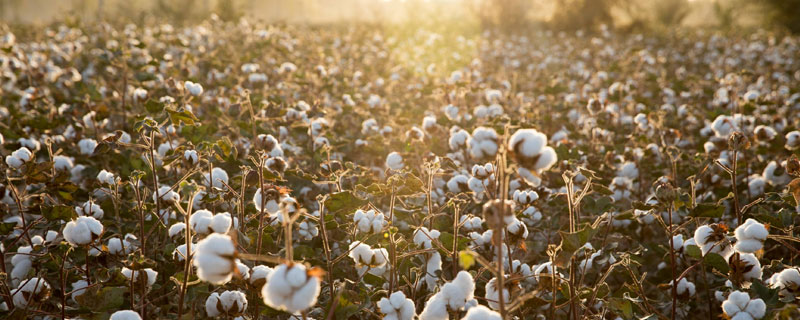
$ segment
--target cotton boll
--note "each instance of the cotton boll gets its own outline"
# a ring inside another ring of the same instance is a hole
[[[497,278],[493,278],[485,284],[485,297],[489,305],[493,309],[499,309],[499,302],[501,298],[497,285]],[[502,298],[505,303],[510,302],[510,294],[508,288],[502,288]]]
[[[394,170],[399,170],[403,168],[404,167],[403,160],[402,156],[398,153],[396,152],[391,152],[387,157],[386,162],[386,166],[391,169]]]
[[[129,254],[135,250],[135,245],[129,241],[137,238],[134,236],[129,234],[123,239],[117,238],[113,238],[109,239],[106,245],[110,254],[117,255],[125,255]]]
[[[169,237],[171,238],[183,235],[186,232],[184,232],[186,225],[182,222],[178,222],[180,223],[176,223],[169,227],[168,232]]]
[[[74,167],[72,159],[68,157],[60,155],[53,157],[54,167],[57,171],[59,171],[70,172],[73,168]]]
[[[694,296],[696,292],[696,286],[685,278],[681,278],[677,285],[676,290],[677,295],[683,298],[686,298]],[[671,286],[673,282],[671,280],[670,284]]]
[[[152,286],[155,282],[158,274],[159,273],[150,268],[145,269],[141,270],[133,270],[123,267],[121,272],[127,279],[135,281],[139,281],[145,284],[148,288]],[[140,278],[143,273],[145,275]]]
[[[180,195],[176,192],[172,190],[170,186],[161,186],[156,193],[153,194],[153,201],[156,202],[158,197],[164,203],[170,204],[178,202],[180,199]]]
[[[110,320],[139,320],[143,319],[139,316],[139,314],[134,311],[128,310],[120,310],[122,311],[117,311],[112,314],[109,319]]]
[[[474,216],[470,215],[461,215],[459,223],[461,224],[461,228],[468,231],[480,229],[483,222],[483,220],[479,217]]]
[[[319,230],[316,224],[310,221],[306,221],[301,222],[298,226],[298,233],[300,236],[300,238],[306,241],[310,241],[319,234]]]
[[[472,134],[467,140],[467,144],[469,152],[472,158],[477,159],[483,159],[492,157],[498,152],[498,135],[494,129],[485,127],[477,127]]]
[[[194,165],[198,163],[199,161],[199,156],[196,150],[187,150],[185,151],[184,152],[184,158],[189,164]]]
[[[785,148],[788,150],[795,150],[799,148],[800,148],[800,131],[795,130],[790,132],[785,135],[786,142],[785,143]]]
[[[462,320],[502,320],[501,314],[481,305],[477,306],[469,309],[466,314]]]
[[[273,270],[273,268],[267,266],[261,265],[257,265],[250,269],[249,283],[258,289],[261,289],[264,284],[265,284],[267,279],[269,275]]]
[[[745,223],[736,228],[735,233],[736,240],[735,249],[740,252],[751,253],[758,251],[763,247],[763,243],[766,239],[769,233],[764,225],[753,219],[747,219]]]
[[[736,272],[741,274],[744,281],[750,281],[753,279],[761,279],[762,275],[761,265],[757,257],[751,253],[740,253],[737,255],[731,255],[728,260],[729,264]]]
[[[315,304],[320,291],[320,280],[317,276],[310,274],[302,264],[281,264],[274,269],[268,276],[266,285],[262,289],[261,293],[265,304],[275,309],[286,311],[290,313],[297,313],[306,310]]]
[[[381,298],[377,304],[381,312],[385,315],[384,319],[403,320],[412,320],[415,316],[415,304],[411,299],[407,299],[403,292],[398,291],[391,294],[389,298]]]
[[[224,189],[226,184],[229,182],[229,177],[227,172],[222,169],[218,167],[214,167],[211,171],[210,175],[212,179],[209,179],[209,172],[204,173],[202,182],[205,187],[210,187],[209,180],[213,180],[213,187],[219,189]]]
[[[469,177],[466,175],[460,174],[452,177],[447,183],[447,190],[453,193],[458,193],[463,192],[469,190]]]
[[[762,299],[755,299],[751,300],[747,292],[734,291],[729,294],[727,299],[722,304],[722,308],[726,315],[733,320],[734,319],[740,320],[745,319],[759,319],[763,318],[766,312],[766,305]]]
[[[65,226],[63,232],[64,239],[73,246],[82,246],[87,245],[98,239],[103,232],[103,226],[96,218],[89,216],[80,216],[75,220],[68,222]]]
[[[419,227],[415,232],[413,236],[413,242],[417,245],[423,248],[428,249],[432,248],[432,242],[434,239],[438,239],[441,233],[437,230],[430,230],[425,227]]]
[[[460,129],[451,132],[448,140],[448,144],[451,150],[455,151],[463,149],[466,145],[468,140],[470,139],[470,135],[467,131],[462,129]]]
[[[97,219],[102,219],[104,215],[104,210],[97,204],[90,200],[84,203],[83,205],[74,207],[78,216],[91,216]]]
[[[98,144],[94,139],[84,138],[86,139],[83,139],[78,142],[78,146],[80,150],[80,153],[84,155],[91,156],[94,152],[94,151]]]
[[[200,96],[203,92],[203,88],[200,84],[189,81],[185,81],[184,83],[184,87],[191,95],[196,96]]]
[[[515,202],[521,205],[527,205],[532,203],[539,198],[539,194],[532,190],[515,190],[513,196]]]
[[[225,316],[227,318],[235,317],[243,314],[247,308],[248,304],[245,294],[239,291],[225,291],[221,294],[215,292],[211,293],[205,303],[206,312],[209,317]]]
[[[375,233],[380,232],[387,223],[383,214],[374,210],[370,210],[366,211],[359,209],[354,213],[353,220],[357,227],[359,232],[370,233]]]
[[[97,180],[101,183],[107,185],[112,186],[116,184],[117,179],[114,175],[114,174],[109,172],[104,169],[99,172],[97,176]]]
[[[37,303],[45,301],[50,297],[51,289],[50,285],[42,278],[35,277],[20,282],[19,286],[14,290],[11,291],[12,300],[15,307],[23,309],[30,305],[28,303]]]
[[[198,279],[211,283],[211,284],[220,285],[228,282],[232,277],[233,271],[236,266],[234,259],[236,251],[232,239],[227,235],[214,233],[197,243],[195,257],[193,263],[197,270]]]
[[[694,234],[694,241],[700,248],[703,255],[707,254],[709,252],[721,254],[723,256],[727,256],[728,252],[732,249],[726,235],[726,229],[716,224],[712,224],[710,225],[704,225],[697,228]]]
[[[6,164],[13,168],[20,168],[23,164],[32,160],[33,159],[33,155],[29,149],[25,147],[21,147],[15,151],[10,155],[6,157]]]

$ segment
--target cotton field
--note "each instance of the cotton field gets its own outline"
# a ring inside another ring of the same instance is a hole
[[[390,319],[403,320],[496,319],[800,319],[796,295],[800,294],[800,216],[800,38],[762,30],[743,34],[680,29],[660,35],[621,32],[605,26],[596,32],[533,31],[513,36],[498,32],[406,31],[363,25],[339,28],[272,24],[244,18],[230,23],[214,17],[190,25],[63,22],[35,29],[0,28],[0,173],[0,319]]]

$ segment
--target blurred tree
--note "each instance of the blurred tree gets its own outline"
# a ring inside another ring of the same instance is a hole
[[[796,34],[800,33],[800,0],[753,0],[764,5],[765,5],[767,10],[766,15],[767,23],[773,24],[778,27],[784,28],[789,31]]]
[[[560,30],[572,31],[579,30],[588,30],[586,31],[596,30],[600,25],[613,26],[613,18],[611,12],[612,8],[619,0],[555,0],[555,10],[552,18],[549,24],[554,28]]]

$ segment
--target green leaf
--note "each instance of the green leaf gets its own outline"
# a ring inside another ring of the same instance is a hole
[[[165,109],[169,115],[171,120],[173,124],[177,125],[182,122],[188,125],[195,125],[196,122],[199,122],[199,120],[191,111],[187,110],[178,111],[168,107],[169,108],[165,108]]]
[[[689,217],[703,217],[718,218],[722,216],[724,212],[725,208],[723,205],[716,204],[712,203],[698,203],[689,213]]]
[[[685,253],[691,257],[697,259],[703,258],[702,257],[702,253],[699,247],[695,245],[687,245],[685,248]]]
[[[15,228],[16,224],[17,223],[11,222],[7,223],[0,223],[0,235],[7,235]]]
[[[86,290],[83,294],[79,295],[75,299],[79,304],[93,311],[102,311],[119,309],[124,302],[124,295],[127,290],[123,287],[109,287],[101,288],[99,285]]]
[[[344,191],[332,194],[331,194],[325,202],[325,206],[331,213],[336,214],[344,212],[344,213],[348,213],[357,209],[367,203],[368,201],[360,199],[353,194],[349,191]]]
[[[64,205],[58,205],[51,207],[46,207],[42,208],[42,213],[45,218],[49,221],[56,221],[61,220],[68,221],[78,217],[73,207]]]
[[[571,254],[575,252],[582,247],[597,233],[597,229],[593,229],[591,225],[587,225],[584,229],[574,233],[559,231],[562,239],[561,246],[562,250],[566,253]]]
[[[146,111],[152,114],[157,114],[164,110],[164,104],[156,100],[152,99],[148,99],[144,104]]]
[[[704,258],[704,264],[712,267],[722,273],[726,275],[729,271],[729,266],[726,260],[721,255],[714,253],[707,253]]]

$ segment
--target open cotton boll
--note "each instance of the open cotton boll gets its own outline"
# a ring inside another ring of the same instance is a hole
[[[319,234],[319,230],[316,224],[310,221],[306,220],[298,224],[298,228],[297,231],[300,238],[306,241],[310,241]]]
[[[225,184],[228,184],[229,180],[229,177],[227,172],[221,168],[215,166],[211,171],[210,175],[212,179],[209,179],[209,172],[203,173],[203,178],[202,182],[205,187],[210,187],[209,180],[213,181],[213,188],[221,189],[225,189]]]
[[[131,234],[125,235],[125,239],[113,238],[109,239],[106,246],[110,254],[119,255],[125,255],[129,254],[135,250],[136,248],[134,244],[129,241],[134,240],[137,238]]]
[[[81,154],[91,156],[94,152],[94,151],[98,144],[94,139],[84,138],[78,142],[78,146]]]
[[[116,178],[114,174],[109,172],[104,169],[99,172],[97,176],[97,180],[101,183],[107,185],[115,185],[116,183]]]
[[[49,297],[52,289],[45,279],[35,277],[33,278],[21,281],[18,287],[11,292],[13,303],[15,307],[23,309],[31,304],[35,304],[47,300]]]
[[[500,295],[499,291],[497,287],[497,278],[495,277],[486,283],[485,288],[485,297],[490,307],[495,310],[499,309]],[[502,288],[502,298],[505,303],[510,302],[510,291],[506,288]]]
[[[470,187],[469,176],[462,174],[458,174],[449,179],[446,185],[449,192],[456,193],[467,191]]]
[[[308,271],[305,266],[298,264],[281,264],[274,269],[268,276],[266,285],[262,289],[261,293],[265,304],[275,309],[286,311],[290,313],[298,313],[306,310],[315,304],[321,289],[319,278]]]
[[[470,155],[473,159],[482,159],[492,157],[498,152],[498,135],[494,129],[485,127],[476,127],[471,135],[467,140],[467,144]]]
[[[725,257],[732,249],[726,235],[727,230],[718,224],[702,225],[696,229],[694,235],[694,241],[700,248],[703,255],[706,255],[708,252],[717,253]]]
[[[746,253],[752,253],[758,251],[763,247],[763,243],[766,239],[769,233],[764,225],[753,219],[747,219],[745,223],[736,228],[735,235],[737,241],[734,247],[735,247],[736,251]]]
[[[123,267],[121,272],[127,279],[135,281],[144,281],[149,289],[155,282],[158,274],[159,273],[150,268],[139,270],[133,270]],[[139,278],[141,274],[145,274],[143,278]]]
[[[532,190],[515,190],[513,196],[514,201],[521,205],[527,205],[532,203],[539,198],[539,194]]]
[[[196,150],[186,150],[183,155],[185,160],[190,164],[194,165],[198,163],[199,161],[199,156]]]
[[[383,248],[373,249],[368,245],[358,241],[350,244],[350,251],[349,255],[354,261],[359,269],[359,273],[362,273],[368,269],[383,267],[387,262],[389,256],[387,250]]]
[[[439,277],[438,275],[442,269],[442,258],[439,252],[435,251],[426,258],[426,262],[425,269],[426,270],[424,278],[425,284],[429,290],[433,291],[435,287],[436,288]]]
[[[480,229],[483,222],[483,220],[479,217],[474,216],[470,215],[462,215],[459,222],[461,224],[461,228],[468,231],[476,230]]]
[[[168,232],[169,237],[174,237],[183,235],[186,226],[184,222],[180,222],[174,224],[169,227]]]
[[[186,252],[186,245],[185,243],[176,247],[176,248],[173,252],[173,258],[180,262],[185,260],[187,255]],[[196,244],[191,244],[191,253],[193,254],[196,252],[197,246]]]
[[[91,216],[98,219],[102,219],[104,215],[104,210],[98,205],[91,200],[90,201],[84,202],[83,205],[74,207],[78,216]]]
[[[469,309],[466,314],[461,320],[502,320],[501,314],[486,307],[481,305],[470,308]]]
[[[221,294],[214,292],[210,294],[205,303],[206,314],[210,317],[226,316],[224,318],[229,318],[238,316],[244,313],[247,308],[248,304],[245,294],[240,291],[225,291]]]
[[[381,298],[377,304],[382,314],[385,314],[384,320],[411,320],[416,316],[415,311],[415,304],[411,299],[407,299],[403,292],[398,291],[391,294],[388,299],[386,298]]]
[[[201,84],[195,83],[191,81],[185,81],[184,83],[184,87],[191,95],[196,96],[200,96],[203,92],[203,88]]]
[[[140,320],[142,319],[138,313],[134,311],[130,310],[122,310],[114,312],[110,317],[109,320]]]
[[[392,152],[387,156],[386,161],[386,166],[391,169],[394,170],[399,170],[403,168],[404,167],[403,160],[402,156],[398,153],[396,152]]]
[[[463,149],[467,145],[467,141],[470,139],[470,135],[467,131],[462,129],[460,129],[451,132],[448,141],[449,148],[453,151],[457,151]],[[427,127],[426,130],[430,130]]]
[[[236,253],[234,244],[231,238],[227,235],[217,233],[213,233],[204,239],[198,242],[195,251],[195,257],[192,264],[197,268],[197,274],[199,279],[216,285],[220,285],[228,282],[232,278],[234,269],[236,266],[234,259]]]
[[[57,171],[63,171],[68,172],[72,170],[74,166],[71,158],[62,155],[58,155],[53,157],[54,167]]]
[[[64,239],[73,246],[82,246],[90,244],[100,237],[103,232],[103,226],[96,218],[89,216],[80,216],[75,220],[68,222],[65,226],[63,232]]]
[[[469,272],[464,271],[460,271],[452,281],[443,285],[440,291],[432,296],[426,303],[425,307],[420,315],[420,320],[427,320],[448,319],[448,310],[463,310],[466,306],[468,301],[473,299],[475,284],[474,280]]]
[[[366,211],[359,209],[354,213],[353,220],[357,227],[359,232],[370,233],[375,233],[380,232],[387,223],[383,214],[374,210],[370,210]]]
[[[153,194],[153,201],[156,202],[159,197],[161,201],[168,204],[177,203],[180,199],[180,195],[176,192],[172,190],[170,186],[161,186],[156,193]]]
[[[681,278],[677,285],[676,290],[676,294],[684,298],[695,296],[696,290],[695,284],[689,281],[685,278]],[[670,280],[670,285],[674,284]]]
[[[432,248],[432,242],[434,239],[438,239],[441,233],[437,230],[429,230],[425,227],[419,227],[415,232],[413,238],[413,242],[417,245],[422,247],[428,249]]]
[[[728,262],[732,269],[736,270],[736,273],[741,273],[743,281],[750,281],[754,279],[760,280],[762,276],[761,264],[758,259],[754,254],[750,253],[740,253],[737,255],[732,255],[728,258]]]
[[[788,150],[795,150],[799,148],[800,148],[800,131],[795,130],[790,132],[785,135],[785,148]]]
[[[267,279],[269,275],[273,270],[273,268],[266,266],[262,265],[258,265],[253,267],[250,271],[250,275],[248,280],[250,284],[254,286],[255,288],[260,289],[265,284]]]
[[[749,294],[747,293],[736,290],[731,292],[728,297],[722,304],[722,308],[725,314],[731,319],[741,320],[754,319],[759,319],[763,318],[766,312],[766,305],[762,299],[750,299]]]
[[[33,156],[30,150],[25,147],[21,147],[5,158],[6,164],[13,168],[20,168],[23,164],[32,160]]]
[[[509,150],[519,165],[526,168],[531,171],[535,171],[539,173],[550,168],[556,161],[557,157],[554,149],[546,145],[547,143],[547,136],[534,129],[518,129],[511,137],[509,141]]]

